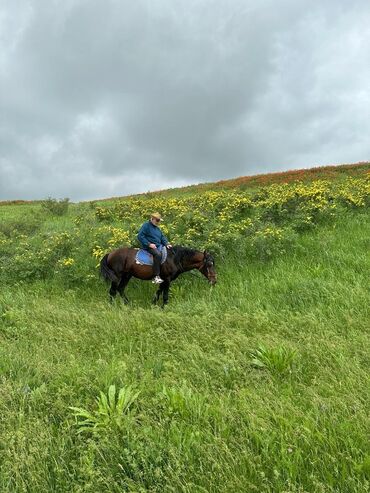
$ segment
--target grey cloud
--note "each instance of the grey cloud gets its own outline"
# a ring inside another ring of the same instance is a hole
[[[370,46],[370,6],[366,0],[330,0],[326,2],[303,0],[262,1],[180,0],[137,1],[101,0],[30,1],[16,0],[0,6],[0,199],[54,196],[81,199],[118,195],[261,172],[331,163],[365,160],[370,157],[368,140],[370,99],[367,57]]]

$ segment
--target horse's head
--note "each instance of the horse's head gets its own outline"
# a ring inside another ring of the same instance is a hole
[[[207,278],[211,285],[215,285],[217,281],[217,275],[215,269],[215,264],[213,256],[208,252],[205,250],[203,253],[203,260],[202,265],[199,269],[200,272]]]

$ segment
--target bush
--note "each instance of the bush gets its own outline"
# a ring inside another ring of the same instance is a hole
[[[18,237],[22,235],[26,235],[27,236],[32,234],[39,230],[42,223],[42,221],[39,214],[31,213],[33,214],[27,214],[21,217],[14,219],[9,219],[5,221],[0,222],[0,236],[1,234],[5,237],[10,238]]]
[[[279,228],[271,224],[259,224],[257,223],[253,229],[249,233],[249,251],[251,256],[263,261],[269,260],[277,255],[285,253],[296,241],[297,235],[292,229],[287,227],[283,228]]]
[[[96,218],[100,221],[109,221],[113,219],[113,217],[112,210],[108,208],[104,207],[96,207],[95,210],[95,214]]]
[[[66,214],[68,210],[69,204],[69,198],[59,199],[61,200],[54,199],[50,197],[43,201],[42,200],[41,206],[42,210],[55,216],[61,216]]]

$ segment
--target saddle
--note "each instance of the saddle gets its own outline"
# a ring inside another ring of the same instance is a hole
[[[138,250],[136,254],[135,259],[136,264],[145,265],[153,265],[153,255],[151,254],[146,250],[142,249],[138,249]],[[161,263],[162,264],[166,261],[167,257],[167,248],[162,245],[158,248],[162,254]]]

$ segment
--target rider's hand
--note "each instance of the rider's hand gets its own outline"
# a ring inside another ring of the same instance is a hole
[[[149,246],[149,248],[154,249],[156,248],[156,245],[152,243],[150,243]]]
[[[172,247],[172,245],[170,244],[168,244],[166,245],[167,249],[171,249]]]

